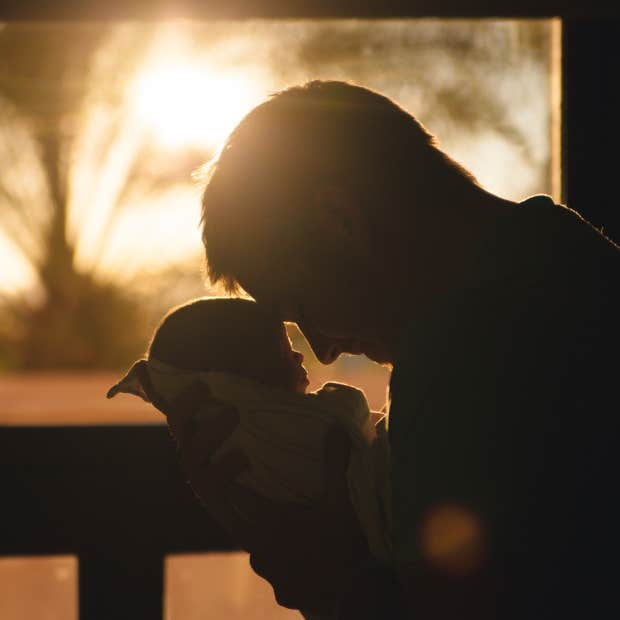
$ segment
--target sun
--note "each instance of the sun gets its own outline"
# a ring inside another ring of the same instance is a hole
[[[209,67],[179,63],[169,63],[150,67],[144,70],[133,83],[131,90],[131,98],[134,114],[161,146],[172,148],[187,146],[217,148],[246,113],[260,101],[263,92],[254,76],[230,71],[218,71]]]

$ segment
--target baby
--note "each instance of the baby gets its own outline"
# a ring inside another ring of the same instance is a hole
[[[166,315],[156,329],[148,349],[147,359],[136,362],[124,378],[108,391],[108,399],[120,392],[135,394],[151,403],[151,397],[164,406],[197,381],[204,382],[213,398],[211,402],[233,405],[239,413],[239,425],[210,458],[215,461],[231,449],[241,449],[248,459],[249,468],[237,477],[237,482],[272,500],[310,504],[322,496],[325,477],[323,455],[325,434],[336,425],[344,429],[352,442],[347,477],[351,501],[372,553],[379,562],[390,563],[389,524],[388,444],[384,415],[370,411],[363,392],[345,384],[327,383],[316,392],[306,393],[308,381],[302,355],[292,349],[283,324],[267,314],[252,300],[225,298],[201,298],[175,308]],[[201,416],[217,415],[218,407],[212,410],[201,408]]]

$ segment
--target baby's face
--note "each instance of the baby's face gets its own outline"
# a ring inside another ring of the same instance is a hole
[[[291,342],[287,335],[284,324],[281,324],[278,334],[278,341],[274,351],[261,359],[261,352],[257,352],[259,367],[260,380],[268,384],[283,388],[304,395],[309,384],[307,372],[303,365],[303,355],[299,352],[292,349]]]
[[[284,363],[290,374],[290,387],[299,394],[304,394],[309,384],[308,374],[306,369],[303,365],[304,358],[302,354],[292,348],[292,343],[287,334],[284,325],[282,327],[282,350]]]

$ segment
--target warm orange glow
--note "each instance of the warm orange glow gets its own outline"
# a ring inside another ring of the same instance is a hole
[[[36,286],[36,275],[32,267],[23,255],[14,246],[9,237],[0,230],[0,263],[2,266],[2,276],[0,279],[0,294],[31,287]]]
[[[5,620],[11,620],[19,618],[62,618],[66,620],[77,620],[79,614],[78,607],[78,560],[77,556],[63,555],[61,556],[34,556],[4,557],[0,558],[0,616]]]
[[[482,527],[479,519],[474,513],[458,505],[441,505],[430,511],[422,524],[420,542],[423,554],[435,567],[448,573],[465,575],[474,572],[480,565],[482,558]]]

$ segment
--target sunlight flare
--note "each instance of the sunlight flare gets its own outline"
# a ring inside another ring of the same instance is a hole
[[[218,72],[199,65],[190,65],[178,63],[155,66],[145,70],[134,83],[132,97],[137,115],[151,131],[159,144],[171,148],[186,146],[217,148],[246,112],[259,101],[263,92],[253,79],[244,74],[231,72]]]

